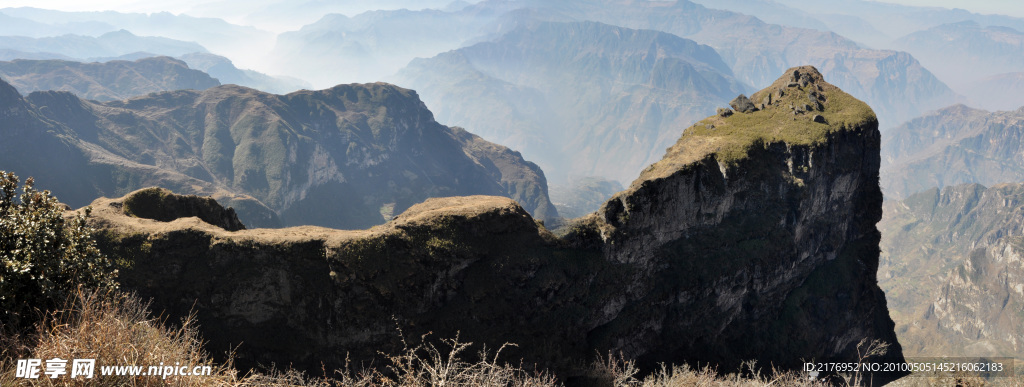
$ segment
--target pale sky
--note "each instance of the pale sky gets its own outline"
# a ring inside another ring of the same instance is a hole
[[[7,7],[20,7],[24,6],[51,9],[76,11],[116,10],[126,12],[147,12],[168,11],[174,13],[184,12],[196,5],[209,2],[205,0],[92,0],[88,1],[76,0],[0,0],[0,8]],[[951,8],[961,8],[981,13],[1003,13],[1014,12],[1019,13],[1024,11],[1024,2],[1017,0],[886,0],[878,2],[883,2],[922,6],[937,6]],[[253,1],[240,1],[240,6]]]
[[[971,0],[967,1],[963,0],[886,0],[882,2],[918,6],[926,6],[965,9],[976,13],[987,14],[1002,14],[1020,17],[1024,17],[1024,1],[1018,0]]]
[[[11,7],[30,7],[70,11],[91,11],[114,10],[124,12],[143,12],[148,13],[160,11],[166,11],[174,13],[180,13],[190,8],[192,4],[202,3],[201,1],[191,0],[161,1],[117,0],[93,0],[89,1],[73,0],[0,0],[0,8]]]
[[[165,11],[177,14],[182,13],[188,13],[193,7],[209,2],[209,0],[93,0],[86,1],[78,0],[0,0],[0,8],[7,7],[32,7],[70,11],[89,11],[112,10],[124,12],[140,12],[147,13]],[[996,13],[1024,17],[1024,1],[1018,0],[885,0],[878,2],[883,2],[919,6],[933,6],[951,8],[960,8],[979,13]],[[238,2],[238,9],[244,14],[245,8],[258,7],[260,3],[274,2],[274,0],[249,0]],[[237,15],[193,15],[200,16],[220,17],[230,21],[237,18]]]

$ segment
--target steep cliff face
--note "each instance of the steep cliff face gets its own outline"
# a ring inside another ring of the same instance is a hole
[[[724,114],[696,123],[668,152],[666,157],[643,172],[630,188],[610,199],[591,220],[603,237],[605,257],[635,267],[630,286],[604,315],[593,337],[608,345],[627,342],[633,356],[655,347],[679,357],[722,360],[751,358],[794,366],[800,357],[838,359],[851,356],[860,338],[877,339],[897,345],[890,359],[901,359],[884,298],[876,283],[879,233],[875,226],[881,217],[882,194],[878,186],[879,137],[876,120],[868,107],[824,81],[814,68],[803,67],[790,70],[770,87],[753,95],[751,99],[761,103],[759,112]]]
[[[876,284],[881,196],[878,184],[879,132],[870,108],[823,81],[815,68],[793,68],[771,87],[753,95],[761,109],[711,117],[688,129],[663,160],[651,166],[628,188],[557,237],[540,226],[517,203],[505,198],[479,196],[432,199],[414,206],[386,224],[362,231],[339,231],[313,227],[229,232],[192,218],[163,222],[129,217],[122,208],[125,198],[94,201],[94,224],[103,231],[105,249],[133,263],[121,272],[122,285],[154,300],[154,308],[178,316],[194,309],[214,350],[238,343],[242,364],[277,362],[315,369],[343,366],[345,357],[363,361],[397,344],[396,324],[409,336],[430,332],[493,346],[512,341],[520,345],[504,355],[570,376],[596,352],[615,351],[649,366],[657,362],[714,362],[725,371],[747,359],[786,368],[799,368],[804,360],[857,361],[857,343],[863,339],[885,341],[894,345],[886,355],[874,360],[903,361],[883,295]],[[875,381],[896,376],[876,374]]]

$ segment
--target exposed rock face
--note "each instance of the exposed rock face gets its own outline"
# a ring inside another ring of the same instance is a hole
[[[885,204],[885,217],[879,226],[883,234],[879,283],[889,296],[892,312],[900,339],[909,356],[997,356],[1024,357],[1024,276],[1024,248],[1021,231],[1024,226],[1024,184],[1000,184],[989,188],[976,184],[965,184],[920,192],[901,201],[890,201]]]
[[[889,353],[876,360],[903,361],[883,295],[876,284],[881,196],[878,185],[879,133],[871,108],[823,81],[815,68],[796,69],[810,76],[807,86],[792,87],[769,109],[726,117],[715,116],[688,129],[661,161],[646,169],[630,188],[614,196],[600,210],[569,226],[563,237],[551,235],[510,199],[482,196],[432,199],[414,206],[387,224],[362,231],[341,231],[310,227],[229,232],[192,218],[165,223],[125,216],[117,198],[94,201],[94,225],[105,231],[107,251],[131,257],[133,266],[121,272],[122,285],[154,300],[154,308],[177,316],[195,309],[213,349],[244,342],[239,352],[243,364],[278,362],[313,369],[341,367],[347,354],[357,361],[373,358],[376,350],[388,350],[397,341],[396,324],[409,336],[430,332],[494,346],[511,341],[520,345],[504,355],[570,376],[596,352],[615,351],[649,366],[657,362],[714,362],[724,370],[750,359],[784,368],[799,368],[805,358],[821,361],[856,361],[858,341],[876,339],[894,344]],[[784,107],[813,91],[827,96],[823,113],[830,124],[816,123],[807,115],[793,117]],[[788,83],[788,75],[754,96],[756,101]],[[896,375],[875,375],[876,382]]]
[[[634,355],[644,355],[651,347],[676,356],[723,362],[745,358],[795,366],[794,354],[821,359],[849,357],[861,337],[897,343],[882,294],[876,283],[879,233],[875,226],[881,217],[882,195],[877,183],[879,162],[879,134],[874,116],[863,104],[823,81],[814,67],[787,70],[787,75],[753,96],[756,101],[788,84],[795,73],[801,81],[766,111],[726,118],[712,117],[713,130],[700,121],[685,133],[664,159],[648,168],[630,188],[614,197],[593,217],[603,239],[606,258],[633,268],[630,288],[610,305],[591,337],[607,346],[625,348]],[[779,114],[792,101],[803,101],[811,94],[827,96],[823,114],[832,125],[819,124],[810,117]],[[739,136],[750,136],[741,143],[729,143]],[[890,359],[901,359],[898,347]]]

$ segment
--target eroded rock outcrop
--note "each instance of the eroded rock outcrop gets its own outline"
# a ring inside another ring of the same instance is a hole
[[[875,361],[903,361],[883,295],[876,282],[882,195],[878,186],[879,134],[872,109],[824,81],[813,67],[794,68],[770,87],[751,96],[757,102],[776,92],[765,109],[743,114],[710,117],[688,129],[662,160],[645,170],[633,184],[559,236],[552,235],[511,199],[487,196],[432,199],[412,207],[388,223],[363,231],[344,231],[313,227],[228,231],[193,218],[163,222],[126,216],[118,198],[94,201],[94,224],[105,233],[104,245],[111,253],[129,257],[133,265],[121,272],[122,285],[154,300],[154,309],[181,316],[194,309],[213,352],[239,345],[240,364],[289,364],[316,370],[343,366],[347,355],[358,363],[398,344],[397,324],[409,338],[428,332],[495,347],[510,341],[520,345],[502,354],[570,377],[597,352],[615,351],[649,366],[658,362],[714,362],[724,371],[750,359],[784,368],[799,368],[804,360],[855,361],[860,340],[881,340],[893,345],[888,353]],[[789,105],[808,101],[811,93],[821,97],[823,124],[807,114],[793,115]],[[876,382],[896,375],[876,375]]]
[[[126,196],[122,203],[125,214],[132,216],[166,222],[172,221],[180,218],[197,217],[202,221],[229,231],[236,231],[246,229],[232,207],[225,208],[221,206],[211,197],[201,197],[193,195],[177,195],[168,190],[154,187],[136,191]]]

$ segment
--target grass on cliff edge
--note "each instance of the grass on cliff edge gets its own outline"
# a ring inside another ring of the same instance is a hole
[[[747,157],[750,147],[779,142],[784,142],[791,145],[811,145],[823,143],[830,133],[858,128],[877,120],[873,110],[866,104],[825,81],[820,73],[813,66],[803,66],[790,69],[771,85],[753,94],[749,98],[759,110],[748,113],[735,112],[727,117],[714,115],[699,121],[685,130],[677,143],[668,149],[664,158],[643,171],[640,180],[663,177],[682,166],[701,160],[712,154],[723,164],[734,164]],[[805,85],[800,83],[799,77],[794,78],[794,73],[810,75],[811,82]],[[823,116],[825,123],[813,121],[815,115]],[[822,97],[811,100],[812,92]],[[822,109],[818,109],[815,101],[821,103]]]
[[[384,370],[341,371],[321,377],[312,377],[293,371],[248,374],[241,377],[231,363],[217,364],[204,352],[195,320],[184,321],[179,328],[169,328],[162,322],[151,318],[147,306],[136,297],[121,294],[79,293],[65,309],[54,313],[38,326],[38,333],[31,336],[0,335],[3,351],[0,357],[0,386],[41,386],[74,385],[103,386],[328,386],[358,387],[381,386],[409,387],[428,386],[490,386],[553,387],[562,385],[551,375],[530,373],[522,368],[499,361],[500,351],[494,355],[481,354],[482,362],[465,362],[459,356],[472,346],[454,339],[442,340],[442,345],[422,344],[388,357],[390,362]],[[718,375],[711,368],[694,369],[684,366],[667,367],[641,380],[633,363],[609,356],[592,364],[587,380],[593,385],[618,387],[645,386],[649,387],[688,386],[822,386],[826,384],[805,380],[800,374],[773,372],[770,376],[755,373],[753,378],[736,375]],[[96,358],[96,376],[91,380],[74,383],[65,375],[53,380],[41,373],[38,379],[16,378],[17,359],[50,359],[55,357],[66,359]],[[101,365],[154,365],[162,363],[192,366],[210,366],[211,376],[136,377],[99,375]]]

